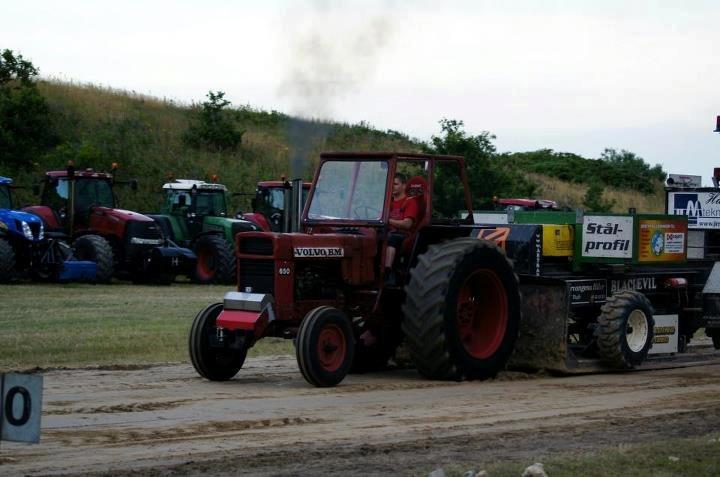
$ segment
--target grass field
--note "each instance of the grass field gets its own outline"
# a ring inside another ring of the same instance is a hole
[[[665,439],[654,443],[638,444],[627,444],[603,447],[596,452],[579,454],[571,453],[559,453],[542,460],[545,472],[552,477],[573,477],[577,476],[592,477],[621,476],[625,477],[638,476],[668,477],[675,476],[720,476],[720,461],[717,456],[720,449],[720,433],[698,437]],[[528,462],[505,461],[489,463],[473,470],[486,470],[490,477],[516,477],[522,474]],[[466,466],[451,465],[444,469],[448,477],[459,477],[469,470]]]
[[[210,303],[221,301],[225,292],[231,290],[231,286],[202,286],[178,283],[168,287],[117,284],[107,285],[75,284],[31,284],[3,285],[0,289],[0,301],[3,305],[0,315],[0,371],[23,370],[38,367],[45,368],[95,365],[144,364],[187,361],[187,334],[192,320],[197,312]],[[250,355],[292,353],[292,344],[283,339],[264,339],[250,351]]]

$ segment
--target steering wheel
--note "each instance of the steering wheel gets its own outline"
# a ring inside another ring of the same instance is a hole
[[[364,205],[358,206],[353,209],[353,218],[366,219],[370,219],[372,218],[379,219],[381,215],[381,211],[375,207]]]

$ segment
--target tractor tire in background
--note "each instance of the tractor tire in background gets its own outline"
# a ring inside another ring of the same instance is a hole
[[[247,346],[241,349],[215,348],[211,346],[211,338],[216,332],[215,322],[223,309],[223,303],[215,303],[208,306],[198,313],[194,319],[190,331],[188,344],[191,361],[198,374],[207,379],[214,381],[225,381],[234,377],[243,366],[247,353]]]
[[[13,281],[17,275],[15,253],[10,243],[4,239],[0,239],[0,283],[7,283]]]
[[[303,376],[308,383],[318,387],[326,387],[335,386],[343,380],[349,371],[354,359],[355,343],[351,324],[349,318],[340,310],[326,306],[321,306],[310,311],[303,319],[300,325],[296,339],[296,356],[299,367]]]
[[[426,253],[419,257],[417,266],[411,271],[411,280],[405,288],[406,300],[403,306],[403,329],[408,350],[419,372],[427,378],[445,380],[480,379],[494,376],[505,367],[512,353],[519,332],[521,303],[518,279],[504,251],[492,242],[468,238],[460,238],[431,246]]]
[[[199,238],[195,243],[193,249],[197,256],[197,263],[195,272],[193,278],[195,282],[203,284],[234,284],[236,281],[236,259],[233,246],[227,242],[224,238],[217,235],[206,235]]]
[[[708,335],[712,340],[713,346],[715,350],[720,350],[720,329],[713,329]]]
[[[84,260],[96,262],[96,282],[101,283],[109,283],[114,273],[114,264],[113,251],[109,242],[101,236],[95,235],[83,235],[74,240],[72,247],[74,257],[79,260]]]
[[[597,338],[598,352],[602,361],[613,368],[622,369],[630,369],[641,364],[645,360],[652,345],[654,333],[654,326],[653,309],[648,299],[641,293],[634,291],[624,291],[609,297],[601,309],[601,313],[598,319],[598,334]]]

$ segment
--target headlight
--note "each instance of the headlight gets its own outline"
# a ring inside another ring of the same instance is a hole
[[[33,240],[33,236],[32,232],[28,223],[24,221],[21,221],[21,226],[23,234],[28,240]]]
[[[43,223],[40,223],[39,231],[38,240],[43,240],[44,238],[44,227]]]
[[[132,237],[130,240],[131,245],[132,244],[147,245],[159,245],[163,243],[162,239],[146,239],[137,237]]]

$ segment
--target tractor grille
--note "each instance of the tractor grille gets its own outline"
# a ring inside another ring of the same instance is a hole
[[[273,255],[273,243],[272,239],[260,237],[244,237],[240,239],[239,248],[239,252],[243,254],[262,255]]]
[[[41,224],[38,222],[31,222],[28,224],[29,226],[33,236],[36,240],[40,238],[40,232]]]
[[[250,288],[253,293],[265,293],[274,294],[274,260],[256,260],[240,259],[238,264],[239,272],[238,290],[243,292]]]
[[[156,222],[137,221],[131,220],[126,223],[125,238],[124,236],[125,253],[124,258],[126,263],[138,262],[142,257],[142,253],[146,250],[152,249],[162,244],[162,234],[159,227]],[[132,238],[139,239],[133,242]]]

